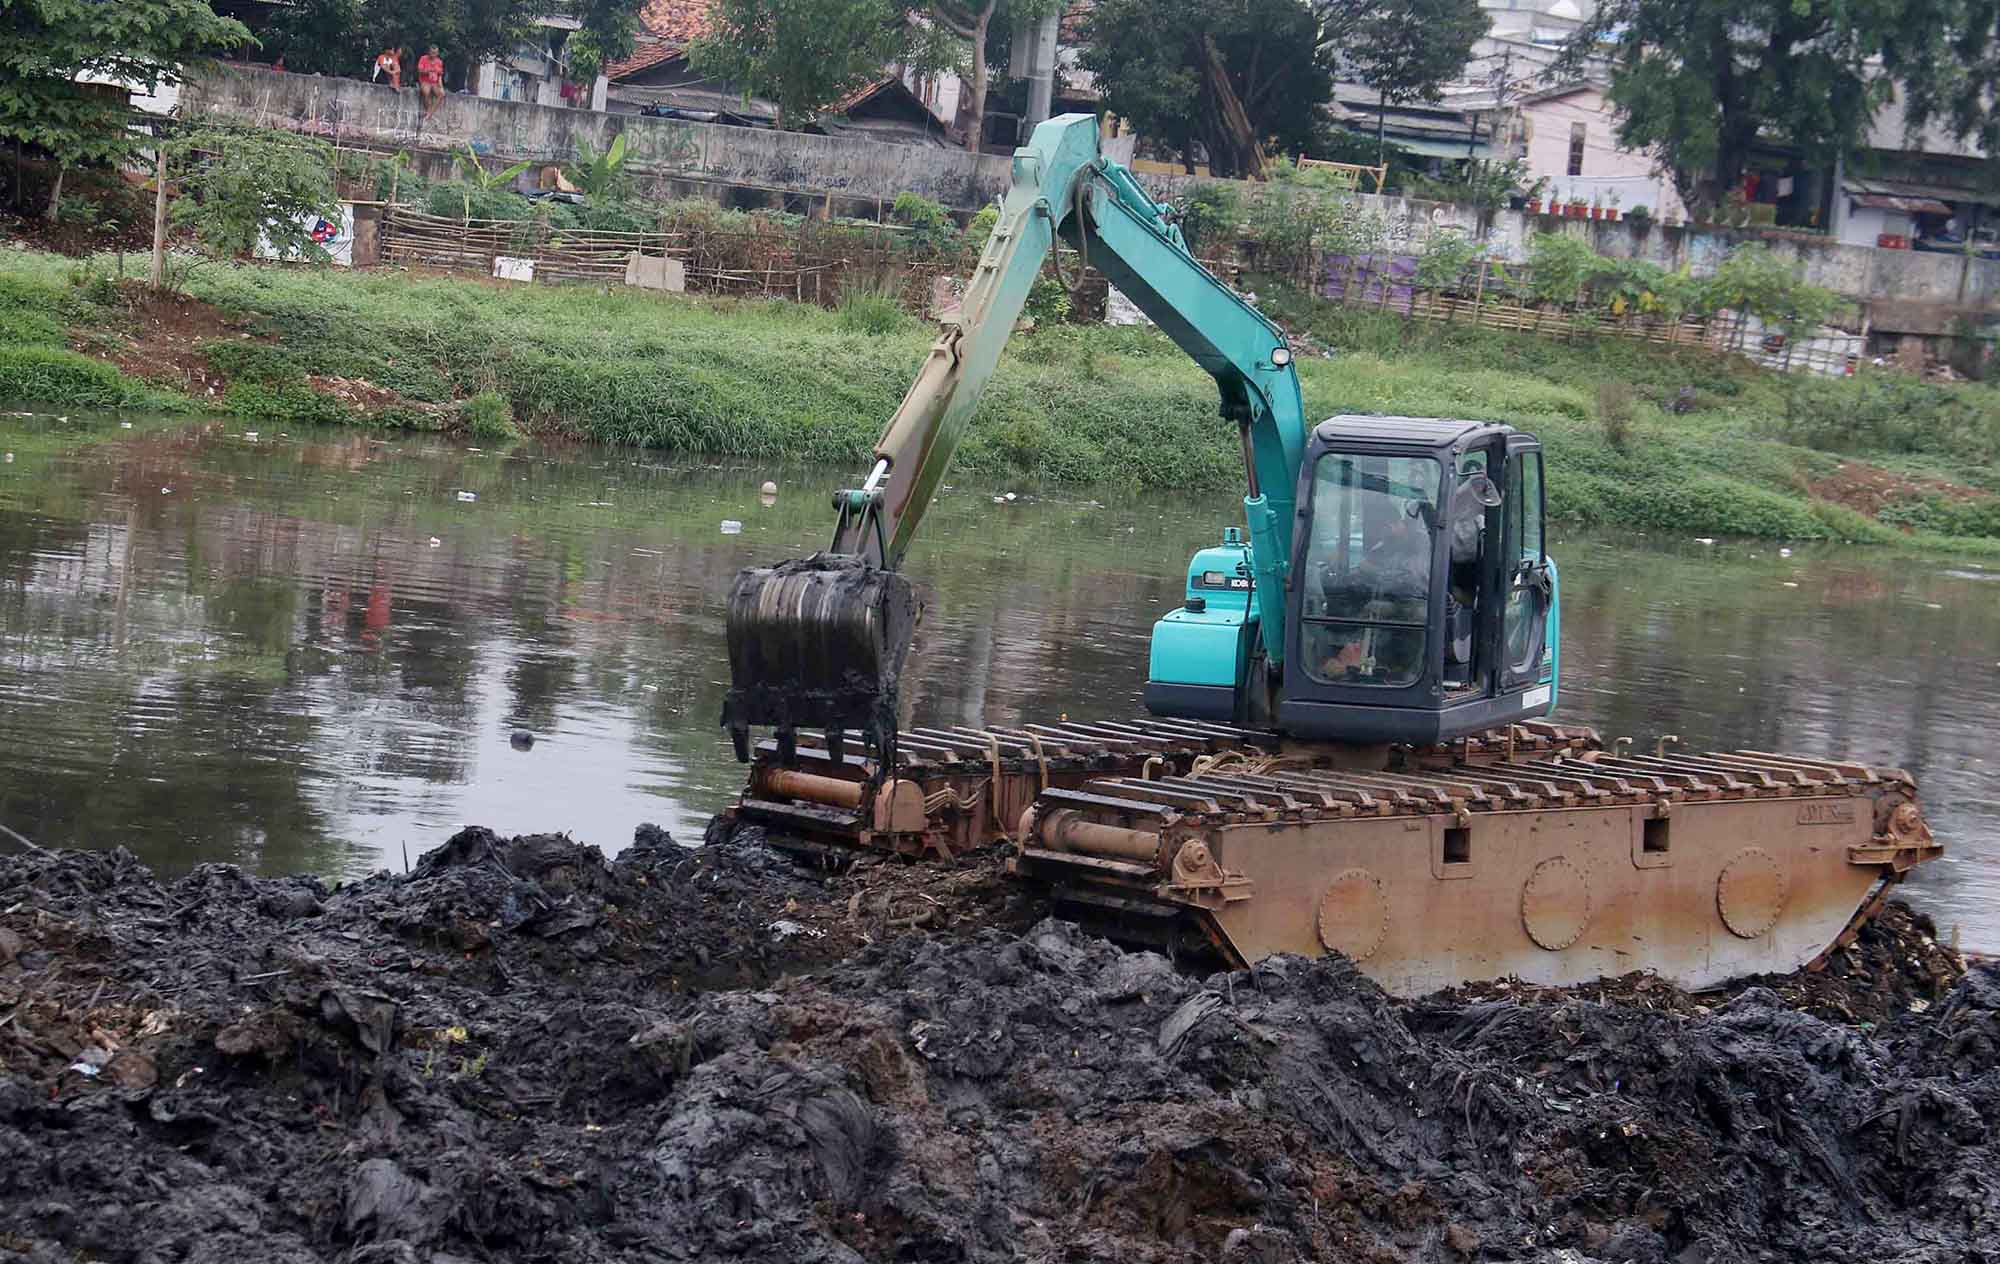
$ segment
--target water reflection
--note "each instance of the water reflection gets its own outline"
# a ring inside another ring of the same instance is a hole
[[[0,418],[0,571],[0,820],[47,844],[128,845],[167,870],[227,858],[270,871],[356,872],[401,863],[465,820],[516,830],[563,829],[613,850],[645,819],[691,838],[740,781],[714,725],[725,683],[721,598],[737,568],[818,547],[826,535],[828,471],[674,463],[594,449],[489,451],[353,432],[247,436],[239,425]],[[1971,945],[2000,949],[1987,735],[2000,720],[2000,588],[1987,568],[1848,553],[1572,536],[1556,542],[1565,584],[1565,717],[1618,733],[1679,733],[1688,743],[1816,751],[1911,767],[1955,856],[1921,875],[1923,894]],[[990,488],[945,492],[909,565],[935,592],[909,706],[922,722],[966,723],[1136,712],[1151,620],[1178,596],[1181,567],[1236,511],[1226,495],[1194,501],[1066,492],[995,505]],[[775,504],[759,503],[766,477],[782,486]],[[539,739],[526,751],[509,744],[518,729]]]

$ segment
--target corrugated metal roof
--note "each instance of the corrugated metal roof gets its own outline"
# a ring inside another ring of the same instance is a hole
[[[1955,202],[2000,207],[2000,194],[1928,182],[1849,176],[1843,179],[1842,189],[1860,205],[1878,208],[1928,213],[1949,213],[1952,208],[1944,203]]]
[[[1849,194],[1855,204],[1863,208],[1892,210],[1912,214],[1952,214],[1952,207],[1943,202],[1932,199],[1884,194]]]
[[[1384,136],[1388,144],[1416,156],[1446,159],[1461,159],[1470,158],[1493,160],[1511,156],[1484,140],[1469,144],[1465,140],[1454,141],[1411,138],[1396,135],[1392,129]]]

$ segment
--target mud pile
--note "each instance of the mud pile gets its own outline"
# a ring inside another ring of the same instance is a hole
[[[329,889],[309,879],[257,880],[220,865],[162,884],[123,851],[0,858],[0,1261],[256,1261],[1109,1260],[1972,1260],[2000,1254],[2000,968],[1961,969],[1907,913],[1886,919],[1822,979],[1693,998],[1641,978],[1566,993],[1498,986],[1410,1003],[1389,999],[1344,961],[1284,959],[1203,979],[1044,920],[985,861],[955,873],[881,864],[836,877],[799,871],[744,838],[686,850],[653,830],[614,862],[567,839],[463,831],[405,875]]]

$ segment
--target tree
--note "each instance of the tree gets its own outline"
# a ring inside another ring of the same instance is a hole
[[[1554,72],[1574,76],[1605,57],[1611,62],[1609,98],[1617,114],[1618,140],[1627,148],[1657,150],[1685,200],[1692,206],[1713,206],[1738,187],[1754,145],[1764,142],[1795,148],[1808,161],[1826,162],[1858,145],[1875,113],[1901,84],[1912,126],[1935,120],[1961,134],[1993,128],[1990,95],[1996,4],[1991,0],[1601,0],[1592,19],[1567,42]]]
[[[999,41],[993,38],[996,34],[1010,34],[1018,22],[1035,22],[1057,11],[1059,0],[930,0],[926,17],[969,44],[968,81],[971,95],[968,111],[967,149],[978,152],[985,129],[984,119],[989,86],[989,55]]]
[[[537,19],[556,13],[580,20],[581,51],[601,62],[628,55],[633,46],[641,0],[296,0],[273,17],[270,50],[284,55],[289,70],[355,77],[368,74],[376,54],[389,46],[419,52],[435,43],[451,75],[468,77],[481,62],[535,39]],[[414,80],[414,60],[405,64],[405,84]]]
[[[581,22],[581,29],[568,40],[572,71],[581,80],[594,80],[604,64],[628,57],[634,49],[642,0],[570,0],[570,12]]]
[[[351,77],[367,76],[375,56],[385,48],[401,48],[416,53],[436,44],[454,81],[472,71],[482,60],[509,50],[532,34],[534,20],[553,6],[531,0],[299,0],[273,17],[271,48],[285,57],[288,70]],[[415,81],[414,57],[404,63],[405,84]]]
[[[1331,62],[1321,47],[1319,21],[1303,0],[1100,0],[1086,21],[1080,61],[1095,75],[1106,106],[1139,133],[1178,148],[1192,173],[1194,144],[1204,147],[1214,175],[1262,177],[1266,141],[1288,152],[1303,149],[1310,138],[1315,110],[1332,94]]]
[[[79,75],[114,79],[137,90],[153,91],[161,84],[181,81],[203,58],[252,41],[248,30],[236,21],[219,17],[204,0],[0,0],[0,136],[49,152],[59,166],[47,211],[52,218],[60,207],[63,176],[69,167],[86,162],[119,162],[131,154],[141,139],[128,128],[129,109],[122,91],[77,82]]]
[[[1460,74],[1470,59],[1474,43],[1486,34],[1490,22],[1475,0],[1384,0],[1363,10],[1337,36],[1338,60],[1362,82],[1378,91],[1377,162],[1382,162],[1383,132],[1387,107],[1393,103],[1440,101],[1442,86]]]
[[[944,46],[933,29],[911,19],[917,15],[910,0],[713,0],[709,12],[710,31],[689,47],[689,62],[698,72],[731,83],[747,95],[764,96],[778,105],[780,126],[790,130],[805,129],[848,94],[882,77],[892,62],[920,70],[940,69],[954,61],[956,52]]]
[[[317,221],[335,221],[341,210],[333,178],[334,154],[319,140],[199,118],[167,143],[167,155],[177,171],[180,195],[171,208],[174,224],[190,231],[205,253],[220,259],[250,254],[262,243],[268,243],[280,257],[323,264],[330,258],[315,230]]]

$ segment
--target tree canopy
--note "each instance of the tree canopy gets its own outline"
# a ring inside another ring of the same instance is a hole
[[[1175,146],[1186,156],[1196,141],[1206,150],[1213,175],[1259,177],[1263,167],[1262,143],[1273,140],[1284,151],[1304,148],[1312,132],[1315,109],[1329,98],[1333,80],[1330,57],[1321,42],[1319,17],[1301,0],[1101,0],[1086,20],[1080,61],[1095,75],[1107,108],[1146,137]]]
[[[725,81],[751,95],[770,99],[779,108],[780,126],[793,131],[807,127],[849,93],[882,77],[892,63],[924,72],[958,66],[962,52],[949,32],[922,20],[925,7],[913,0],[714,0],[709,10],[710,31],[689,48],[689,61],[699,72]]]
[[[281,258],[324,264],[330,258],[322,242],[313,235],[314,220],[338,218],[340,207],[333,176],[334,156],[330,147],[316,140],[213,119],[195,118],[167,146],[182,194],[173,204],[172,221],[190,232],[206,254],[221,259],[251,254],[262,244],[269,244]]]
[[[122,160],[140,139],[129,129],[128,106],[121,92],[78,82],[79,75],[110,78],[146,92],[179,79],[202,58],[251,42],[249,31],[236,21],[219,17],[204,0],[0,0],[0,135],[49,152],[61,166]]]
[[[1578,74],[1600,57],[1611,60],[1609,98],[1617,113],[1619,141],[1628,148],[1657,150],[1689,204],[1710,207],[1739,186],[1753,147],[1761,141],[1793,148],[1806,160],[1825,162],[1858,146],[1878,109],[1900,91],[1912,126],[1935,121],[1953,132],[1998,139],[1988,87],[2000,71],[1993,54],[2000,0],[1601,0],[1593,17],[1565,46],[1557,73]]]
[[[537,19],[556,14],[578,18],[583,28],[571,38],[586,57],[599,63],[627,55],[633,46],[641,0],[297,0],[274,16],[269,51],[284,56],[289,70],[349,76],[367,76],[376,54],[389,47],[419,50],[438,45],[452,82],[472,73],[477,64],[534,38]],[[405,66],[406,82],[414,76],[414,64]]]
[[[1475,0],[1381,0],[1356,13],[1335,37],[1339,60],[1359,81],[1376,89],[1382,105],[1441,100],[1442,86],[1460,74],[1471,57],[1474,43],[1486,34],[1490,21]]]

